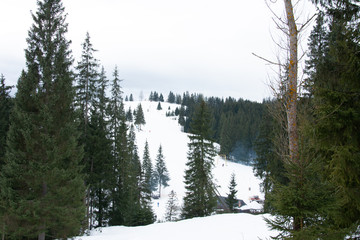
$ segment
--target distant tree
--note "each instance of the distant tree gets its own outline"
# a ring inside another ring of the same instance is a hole
[[[214,156],[216,155],[215,148],[211,140],[210,119],[210,115],[204,101],[202,101],[196,112],[196,115],[192,123],[192,133],[189,137],[190,141],[189,145],[187,168],[185,171],[185,185],[186,191],[184,199],[184,204],[182,214],[183,218],[201,217],[210,215],[213,212],[216,205],[216,198],[212,174],[213,162]]]
[[[157,184],[159,192],[159,197],[161,197],[161,186],[165,187],[169,186],[168,183],[169,179],[170,180],[168,171],[166,167],[162,150],[162,146],[160,144],[158,151],[158,153],[156,159],[154,175],[154,180]]]
[[[154,95],[152,91],[151,92],[149,96],[149,101],[154,101]]]
[[[176,192],[173,191],[175,190],[171,190],[170,194],[168,196],[168,200],[166,206],[166,210],[165,217],[166,221],[174,221],[177,219],[178,213],[180,209],[179,205],[178,204],[178,200]]]
[[[185,109],[182,105],[179,111],[179,116],[178,123],[182,126],[186,125],[185,124]]]
[[[126,94],[125,100],[126,102],[130,100],[129,99],[127,95]]]
[[[153,94],[153,101],[157,102],[158,100],[159,102],[159,96],[157,92],[155,91]]]
[[[158,101],[163,102],[164,102],[164,98],[162,94],[160,94],[159,99]]]
[[[133,120],[133,116],[132,111],[130,106],[128,110],[126,113],[126,119],[128,122],[132,122]]]
[[[143,101],[144,95],[142,91],[140,91],[139,96],[139,100],[142,101]]]
[[[177,94],[176,96],[175,103],[177,104],[181,104],[182,102],[182,100],[181,95]]]
[[[136,115],[134,112],[135,118],[135,124],[137,127],[137,128],[141,130],[141,125],[142,125],[146,124],[144,114],[142,107],[142,106],[140,103],[137,107],[136,111]]]
[[[176,117],[177,116],[178,116],[180,112],[179,108],[177,106],[174,113]]]
[[[134,101],[133,96],[133,94],[130,94],[129,101],[132,101],[130,102]]]
[[[159,102],[157,106],[157,110],[162,110],[161,103]]]
[[[229,186],[229,193],[227,194],[226,203],[228,206],[230,211],[233,212],[234,212],[234,206],[237,202],[236,194],[237,192],[236,187],[237,185],[235,181],[235,175],[234,172],[231,176],[231,178]]]
[[[155,183],[154,178],[154,172],[153,167],[150,156],[148,143],[146,140],[145,144],[143,156],[143,163],[142,163],[144,178],[145,186],[150,192],[150,194],[157,189],[157,183]]]
[[[32,239],[45,240],[45,236],[50,234],[51,238],[65,239],[79,234],[85,211],[84,203],[85,195],[84,179],[81,170],[82,149],[78,141],[79,133],[77,127],[76,115],[73,108],[74,98],[72,59],[70,48],[70,41],[66,40],[67,26],[64,8],[60,0],[37,1],[37,12],[32,14],[33,24],[28,33],[27,43],[29,47],[25,50],[26,62],[26,69],[22,73],[17,85],[17,90],[10,128],[8,132],[7,149],[5,156],[5,163],[0,174],[0,202],[5,204],[0,207],[0,219],[6,219],[5,226],[1,222],[1,227],[8,239]]]
[[[168,94],[167,102],[171,103],[175,103],[175,99],[176,101],[174,93],[170,91],[169,96]]]

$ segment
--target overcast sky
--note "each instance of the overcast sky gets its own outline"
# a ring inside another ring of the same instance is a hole
[[[169,91],[180,94],[186,91],[193,93],[202,93],[206,96],[231,97],[259,101],[271,95],[266,82],[271,71],[265,62],[253,56],[253,52],[270,59],[275,58],[276,52],[271,36],[277,34],[271,21],[271,13],[263,0],[101,0],[63,0],[69,26],[68,39],[73,41],[71,47],[75,61],[78,62],[81,52],[81,45],[88,30],[94,47],[97,51],[95,56],[105,68],[109,80],[116,64],[126,94],[133,92],[134,96],[142,90],[146,98],[149,91],[157,91],[167,97]],[[30,11],[36,13],[36,0],[0,0],[0,73],[4,74],[7,85],[15,85],[22,69],[25,65],[24,49],[27,48],[26,40],[28,31],[33,23]],[[278,8],[282,8],[283,1],[278,1]]]

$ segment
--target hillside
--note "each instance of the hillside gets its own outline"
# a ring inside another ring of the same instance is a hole
[[[178,105],[161,102],[162,110],[157,110],[158,103],[145,101],[139,102],[134,102],[125,102],[125,108],[126,112],[130,107],[133,111],[140,102],[144,112],[146,124],[136,131],[137,144],[141,160],[142,158],[146,139],[148,141],[151,159],[154,164],[159,146],[162,145],[166,164],[171,179],[169,183],[170,186],[162,190],[161,198],[153,200],[153,209],[157,216],[157,222],[163,222],[169,193],[173,189],[177,194],[180,206],[185,191],[183,179],[188,148],[187,146],[188,140],[187,134],[181,131],[181,128],[175,117],[166,117],[166,112],[174,110]],[[255,216],[247,214],[226,214],[204,218],[200,218],[172,223],[155,224],[143,227],[113,227],[102,229],[102,234],[98,231],[91,232],[92,237],[83,237],[80,239],[113,239],[117,239],[116,235],[122,239],[145,239],[140,236],[146,236],[146,239],[162,239],[159,235],[159,231],[167,233],[160,233],[164,239],[176,229],[187,229],[179,235],[172,239],[183,239],[191,233],[192,235],[195,230],[199,235],[202,231],[209,235],[209,239],[218,239],[214,236],[228,236],[223,234],[226,232],[231,236],[236,235],[241,239],[256,239],[257,234],[263,237],[269,234],[264,220],[261,215]],[[237,197],[248,204],[250,196],[257,195],[263,197],[259,187],[260,181],[253,174],[251,167],[227,161],[218,156],[215,159],[213,172],[215,181],[222,196],[226,196],[231,174],[235,172],[238,192]]]

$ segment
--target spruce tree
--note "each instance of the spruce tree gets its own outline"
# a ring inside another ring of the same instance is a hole
[[[166,167],[162,150],[162,146],[160,144],[158,151],[158,153],[156,159],[154,175],[154,181],[157,183],[159,192],[159,197],[161,197],[161,187],[163,186],[164,188],[168,186],[168,181],[170,180],[168,171]]]
[[[150,156],[149,150],[149,146],[147,141],[146,140],[145,144],[143,156],[143,163],[142,163],[144,178],[146,188],[149,190],[150,194],[157,189],[157,184],[154,180],[154,172],[153,167]]]
[[[12,108],[12,99],[10,95],[11,86],[6,86],[5,83],[5,78],[2,73],[0,79],[0,169],[4,162],[3,160],[4,154],[5,156],[6,137],[9,127],[10,123],[9,119],[10,115],[10,112]]]
[[[135,122],[134,122],[138,129],[141,130],[141,126],[145,124],[146,124],[146,123],[143,110],[141,105],[140,103],[137,107],[135,116]]]
[[[85,40],[82,46],[82,53],[81,58],[76,67],[77,72],[76,77],[77,82],[76,89],[76,104],[79,112],[80,118],[81,144],[84,144],[84,157],[83,161],[85,166],[85,176],[91,177],[93,173],[94,160],[90,153],[92,151],[93,147],[89,141],[92,138],[89,134],[89,127],[91,114],[96,107],[98,99],[97,92],[99,81],[99,75],[98,70],[99,64],[97,59],[95,59],[94,54],[96,51],[93,47],[91,42],[89,33],[87,31]],[[91,191],[91,187],[88,188],[86,203],[87,207],[87,212],[88,224],[87,228],[91,229],[91,225],[92,213],[91,213],[93,198]],[[88,186],[92,180],[87,178],[86,183]]]
[[[235,175],[234,172],[231,176],[231,178],[229,186],[229,193],[227,194],[226,203],[228,205],[230,212],[234,212],[234,205],[236,205],[237,201],[236,194],[237,192],[236,187],[237,185],[235,179]]]
[[[159,102],[157,106],[157,110],[162,110],[161,103]]]
[[[82,150],[78,143],[78,133],[73,109],[74,91],[72,84],[74,79],[71,71],[72,59],[69,47],[70,42],[65,38],[67,27],[63,5],[60,0],[45,0],[37,2],[38,9],[32,16],[34,22],[30,30],[27,40],[28,47],[25,51],[26,59],[26,70],[22,74],[18,82],[15,102],[14,113],[11,118],[11,124],[8,135],[6,161],[1,173],[0,179],[1,199],[5,200],[4,213],[7,219],[6,223],[5,234],[15,239],[35,239],[44,240],[47,235],[53,238],[66,238],[79,234],[85,210],[83,202],[85,195],[84,181],[81,171]]]
[[[352,229],[357,227],[360,220],[360,196],[358,191],[360,175],[359,161],[359,138],[358,129],[360,125],[360,108],[358,97],[360,89],[359,84],[360,73],[359,68],[360,64],[359,47],[359,22],[360,8],[356,1],[342,1],[320,2],[324,8],[324,28],[314,28],[310,44],[311,53],[309,62],[306,64],[311,75],[307,81],[312,98],[314,123],[312,131],[307,135],[310,139],[318,160],[322,163],[324,169],[323,173],[324,181],[329,183],[333,190],[327,194],[334,197],[333,204],[327,207],[327,213],[328,221],[325,230],[328,234],[332,233],[337,239],[344,238]],[[323,44],[323,51],[319,55],[315,48],[318,44]]]
[[[188,144],[189,149],[188,154],[188,161],[186,164],[187,168],[185,171],[185,185],[186,191],[184,199],[184,205],[182,211],[182,216],[186,218],[209,216],[213,212],[216,205],[216,197],[214,189],[213,177],[211,171],[213,167],[213,160],[216,154],[214,146],[211,140],[210,121],[210,115],[203,100],[195,113],[196,115],[191,125],[192,129],[192,133],[189,137],[190,141]]]

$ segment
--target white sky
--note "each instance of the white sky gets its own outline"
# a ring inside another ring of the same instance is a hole
[[[78,61],[81,53],[81,44],[84,40],[86,32],[89,32],[94,48],[98,50],[95,56],[105,68],[110,79],[115,66],[117,64],[125,93],[143,91],[146,98],[149,91],[157,91],[167,97],[169,91],[180,94],[186,91],[200,93],[210,96],[242,98],[257,101],[270,96],[267,84],[271,71],[265,62],[253,56],[252,52],[273,60],[276,54],[275,46],[270,33],[277,35],[275,27],[271,20],[271,14],[264,0],[104,0],[63,0],[65,10],[68,14],[69,31],[67,38],[72,41],[71,47],[75,61]],[[36,0],[0,0],[0,73],[4,74],[7,85],[15,85],[22,69],[25,65],[24,49],[27,48],[26,41],[28,31],[33,22],[29,11],[36,12]],[[278,0],[277,7],[282,9],[283,1]]]

